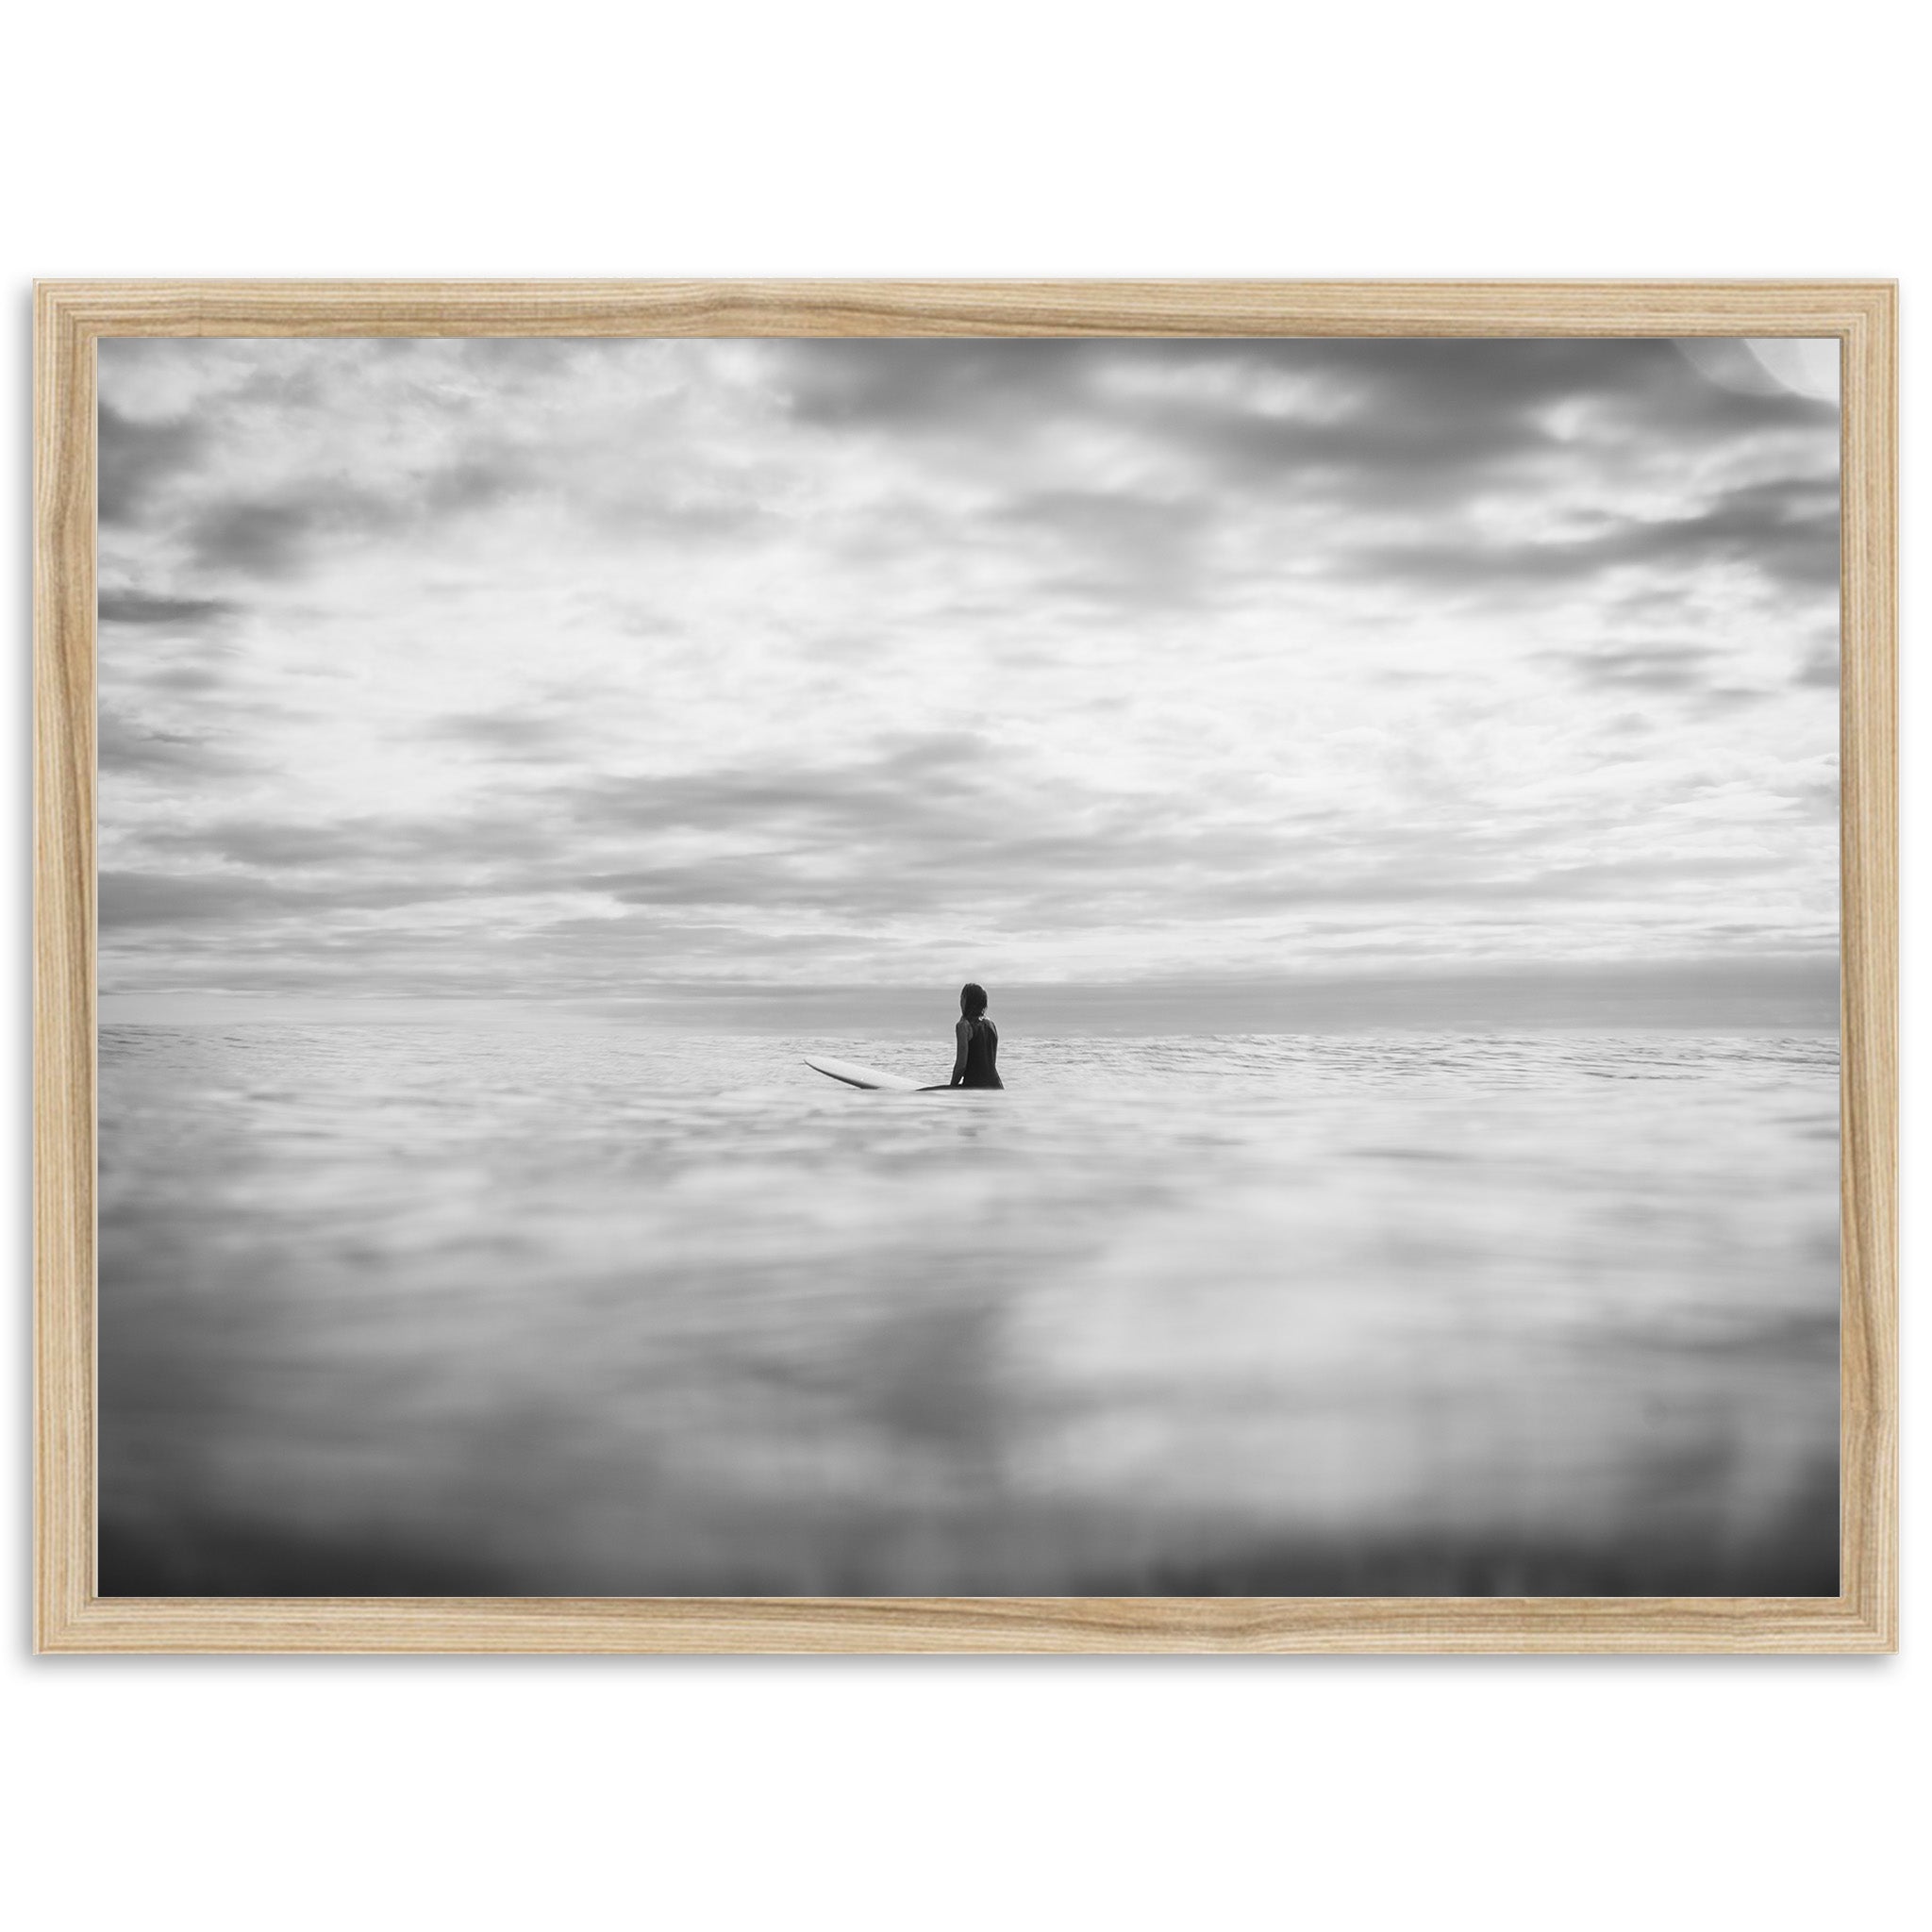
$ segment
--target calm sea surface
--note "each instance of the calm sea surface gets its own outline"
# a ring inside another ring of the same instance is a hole
[[[1014,1039],[1002,1045],[1006,1093],[862,1093],[805,1069],[806,1050],[943,1079],[951,1041],[240,1025],[108,1027],[100,1040],[102,1567],[107,1592],[418,1593],[1832,1592],[1836,1587],[1838,1052],[1831,1037],[1431,1036]]]

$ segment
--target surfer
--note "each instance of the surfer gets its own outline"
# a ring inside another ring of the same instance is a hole
[[[957,1053],[949,1087],[1002,1089],[1004,1084],[996,1069],[998,1036],[996,1025],[985,1015],[989,997],[981,987],[971,982],[962,988],[960,998],[961,1016],[956,1026]]]

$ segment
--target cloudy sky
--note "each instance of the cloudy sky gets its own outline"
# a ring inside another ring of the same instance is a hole
[[[1838,415],[1834,345],[1590,341],[107,341],[100,347],[100,775],[103,1018],[401,1015],[446,1010],[858,1024],[972,978],[1070,1021],[1103,1009],[1162,1024],[1294,1024],[1298,1001],[1425,1022],[1454,994],[1506,1020],[1532,991],[1586,987],[1601,1019],[1628,987],[1650,1017],[1723,1020],[1747,992],[1831,1016],[1837,924]]]

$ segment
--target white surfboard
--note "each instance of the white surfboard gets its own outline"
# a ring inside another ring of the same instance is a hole
[[[828,1057],[807,1056],[804,1060],[807,1065],[837,1080],[860,1089],[904,1091],[920,1091],[919,1083],[860,1064]]]

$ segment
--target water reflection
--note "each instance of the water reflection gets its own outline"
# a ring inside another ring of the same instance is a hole
[[[1027,1041],[1003,1094],[856,1094],[797,1066],[792,1042],[658,1034],[429,1036],[386,1028],[109,1029],[102,1038],[102,1587],[109,1593],[1832,1592],[1837,1587],[1837,1055],[1830,1040],[1364,1038]],[[812,1046],[922,1075],[931,1052],[911,1042],[824,1040]]]

